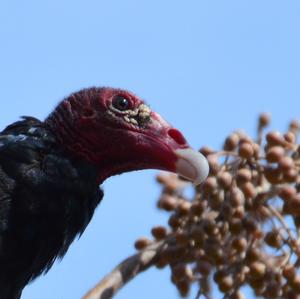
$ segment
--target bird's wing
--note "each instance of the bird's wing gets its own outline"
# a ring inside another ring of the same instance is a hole
[[[40,168],[43,151],[45,147],[45,138],[40,138],[44,133],[42,122],[34,118],[28,117],[23,117],[23,119],[12,124],[5,128],[0,134],[0,238],[8,229],[8,223],[11,218],[11,210],[14,200],[21,198],[20,196],[16,196],[16,192],[20,192],[20,185],[25,186],[23,189],[28,189],[25,184],[31,179],[30,184],[34,184],[35,181],[41,177],[37,175]],[[0,258],[1,256],[1,241],[0,243]]]
[[[12,204],[12,200],[18,180],[20,181],[30,165],[34,165],[39,163],[38,153],[35,149],[39,146],[39,140],[25,133],[29,130],[29,124],[27,120],[22,120],[11,125],[1,132],[0,133],[0,235],[6,230],[10,209]]]

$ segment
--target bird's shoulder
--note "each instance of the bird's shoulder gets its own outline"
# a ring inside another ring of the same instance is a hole
[[[76,181],[86,182],[91,182],[95,180],[96,176],[96,170],[90,165],[82,161],[73,158],[66,154],[57,142],[54,133],[46,126],[44,122],[32,117],[22,117],[22,119],[6,127],[0,134],[0,167],[11,177],[15,179],[22,178],[22,182],[37,183],[37,179],[44,180],[50,186],[54,183],[58,185],[64,184],[66,186],[71,185],[70,188],[77,189]]]
[[[47,128],[42,121],[32,117],[24,116],[20,120],[13,123],[7,126],[4,130],[0,132],[0,149],[9,146],[13,146],[13,144],[38,146],[38,142],[41,146],[42,143],[46,144],[55,143],[55,138],[51,132]]]
[[[24,167],[29,166],[33,167],[39,165],[44,156],[51,147],[55,142],[54,136],[45,128],[42,122],[37,119],[30,117],[24,117],[19,121],[15,122],[5,128],[0,134],[0,166],[8,175],[14,178],[20,175]]]

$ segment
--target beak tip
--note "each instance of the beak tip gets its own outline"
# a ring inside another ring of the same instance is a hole
[[[200,153],[190,148],[180,149],[176,150],[176,154],[178,158],[176,165],[176,172],[180,175],[192,181],[194,185],[198,185],[204,181],[208,175],[209,171],[209,165],[207,159]]]

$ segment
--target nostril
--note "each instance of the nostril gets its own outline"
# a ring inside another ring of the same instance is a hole
[[[184,145],[188,143],[187,142],[185,138],[184,137],[181,132],[176,129],[173,128],[168,131],[168,135],[177,143],[180,145]]]

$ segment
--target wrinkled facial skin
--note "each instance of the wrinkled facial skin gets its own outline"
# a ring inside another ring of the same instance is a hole
[[[94,133],[90,134],[92,140],[98,139],[99,148],[97,151],[99,156],[94,159],[103,173],[108,167],[113,174],[123,172],[123,167],[130,170],[151,168],[175,171],[176,156],[174,150],[180,148],[187,148],[189,147],[185,139],[179,131],[173,128],[158,114],[154,112],[142,101],[130,93],[116,90],[105,90],[101,96],[99,103],[102,106],[101,113],[98,114],[97,121],[92,123],[96,126],[92,131],[97,132],[96,137]],[[120,105],[124,100],[128,101],[126,105]],[[105,139],[105,144],[100,141]]]
[[[54,112],[47,120],[51,126],[56,126],[60,140],[65,147],[74,154],[83,158],[96,165],[99,171],[99,183],[103,182],[107,177],[124,172],[151,168],[176,172],[178,157],[177,150],[189,149],[189,146],[182,134],[168,123],[158,114],[154,112],[141,100],[130,92],[111,88],[100,88],[83,90],[72,95],[61,103]],[[69,119],[66,126],[65,119]]]

